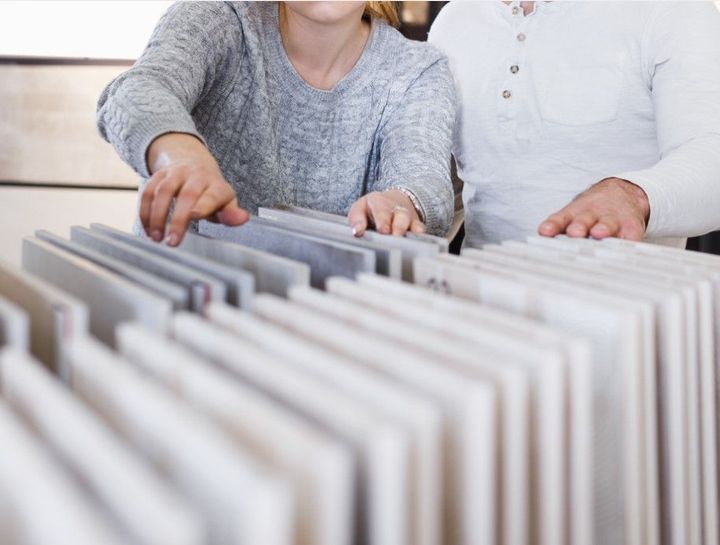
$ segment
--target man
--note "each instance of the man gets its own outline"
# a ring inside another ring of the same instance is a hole
[[[464,181],[466,245],[473,246],[535,234],[602,238],[614,236],[636,240],[644,239],[684,247],[687,238],[720,228],[720,14],[712,3],[584,2],[498,2],[454,2],[445,6],[432,27],[429,40],[448,55],[458,88],[460,104],[455,149],[459,175]]]

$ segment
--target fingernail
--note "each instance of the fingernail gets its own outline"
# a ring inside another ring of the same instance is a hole
[[[609,229],[603,224],[597,224],[594,228],[594,230],[602,231],[606,231]]]
[[[157,229],[152,231],[151,238],[156,242],[160,242],[163,237],[163,233],[159,230]]]
[[[544,230],[550,230],[553,228],[553,224],[548,222],[541,224],[541,229]]]
[[[167,237],[166,241],[167,245],[172,246],[176,246],[178,243],[179,238],[177,234],[173,232]]]
[[[353,224],[352,227],[352,232],[354,236],[358,236],[359,233],[361,233],[361,225],[359,224]]]

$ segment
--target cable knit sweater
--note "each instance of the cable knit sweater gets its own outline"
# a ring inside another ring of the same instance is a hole
[[[449,163],[455,116],[455,90],[445,57],[429,44],[407,40],[389,25],[375,19],[365,49],[354,67],[331,91],[319,90],[305,83],[293,67],[284,50],[279,30],[277,2],[180,2],[172,6],[158,24],[147,47],[134,66],[110,83],[99,98],[97,116],[100,133],[145,180],[149,177],[146,159],[147,148],[156,137],[171,131],[199,136],[217,159],[226,179],[234,186],[240,205],[255,213],[258,207],[285,203],[344,215],[362,194],[402,185],[418,198],[430,233],[445,234],[452,218],[453,200]]]

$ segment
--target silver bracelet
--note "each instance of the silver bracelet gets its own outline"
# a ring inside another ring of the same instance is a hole
[[[396,190],[401,192],[408,197],[411,202],[421,221],[425,223],[426,218],[425,215],[424,210],[417,197],[413,192],[405,187],[401,186],[392,186],[384,191],[389,191]]]

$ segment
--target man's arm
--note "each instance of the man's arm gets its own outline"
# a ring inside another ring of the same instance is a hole
[[[539,228],[539,234],[551,236],[564,232],[571,236],[602,238],[612,236],[640,240],[645,234],[657,237],[676,236],[682,237],[698,235],[720,228],[720,14],[710,2],[660,4],[652,15],[642,42],[644,66],[654,105],[661,159],[654,167],[635,171],[620,173],[593,186],[567,206],[545,220]]]

